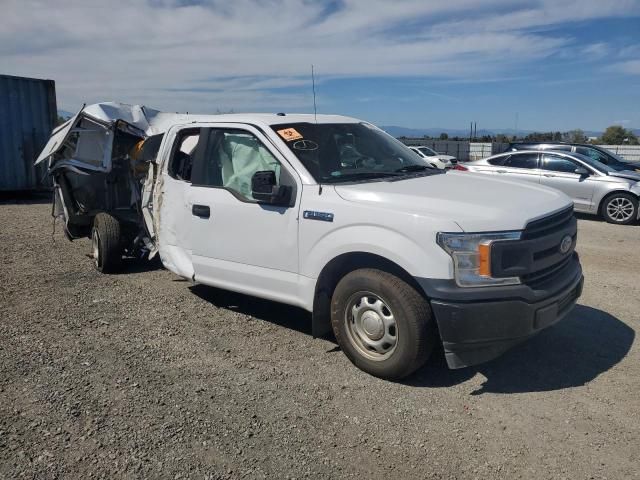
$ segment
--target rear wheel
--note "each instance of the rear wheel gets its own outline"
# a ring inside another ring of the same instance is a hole
[[[372,269],[360,269],[350,273],[340,280],[334,292],[332,300],[332,327],[337,340],[341,348],[350,360],[361,369],[378,377],[390,379],[399,379],[412,373],[426,362],[433,348],[437,334],[428,303],[414,288],[396,276],[383,271]]]
[[[612,195],[605,200],[602,206],[602,216],[607,222],[617,224],[630,224],[636,220],[638,211],[638,199],[634,196],[630,194],[621,192]]]
[[[121,236],[121,226],[119,221],[114,217],[105,213],[99,213],[94,219],[91,237],[92,243],[92,255],[95,268],[102,273],[113,273],[119,270],[122,264],[122,256],[123,250]]]

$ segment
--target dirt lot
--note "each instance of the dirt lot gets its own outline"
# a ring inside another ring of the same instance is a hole
[[[0,204],[0,478],[339,478],[602,478],[617,479],[640,478],[640,351],[634,341],[640,322],[640,226],[620,227],[589,219],[580,219],[579,246],[586,277],[584,297],[569,318],[488,365],[455,371],[447,370],[441,354],[404,384],[379,380],[354,368],[331,340],[312,340],[309,314],[297,309],[201,286],[193,286],[157,266],[132,265],[126,274],[103,276],[94,271],[88,258],[89,240],[66,242],[59,227],[53,237],[48,203]]]

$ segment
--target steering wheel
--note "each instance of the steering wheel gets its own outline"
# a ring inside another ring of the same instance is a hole
[[[374,165],[377,164],[376,160],[370,157],[362,155],[360,155],[355,159],[354,163],[354,167],[357,168],[361,168],[365,167],[364,162],[368,161],[372,162]]]

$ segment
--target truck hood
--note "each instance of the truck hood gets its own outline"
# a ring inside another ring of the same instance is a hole
[[[379,208],[389,208],[405,213],[409,213],[453,221],[463,230],[469,232],[512,230],[521,230],[531,221],[545,216],[565,208],[571,204],[569,197],[559,191],[530,183],[492,178],[486,175],[463,172],[450,171],[444,174],[397,180],[335,186],[337,194],[346,201],[375,205]]]

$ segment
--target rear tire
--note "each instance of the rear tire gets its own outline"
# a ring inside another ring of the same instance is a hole
[[[400,379],[412,373],[426,362],[432,350],[437,337],[437,333],[428,302],[418,291],[401,279],[389,273],[374,269],[358,269],[344,276],[337,285],[332,298],[331,309],[332,328],[340,347],[353,364],[362,370],[375,376],[387,379]]]
[[[92,254],[94,262],[94,266],[100,273],[113,273],[119,271],[122,265],[122,253],[123,253],[120,222],[114,217],[106,213],[99,213],[94,219],[91,237],[92,243]]]
[[[632,194],[622,192],[620,193],[616,193],[606,198],[602,205],[601,210],[602,215],[605,221],[609,223],[623,225],[630,224],[637,220],[638,208],[638,199]]]

